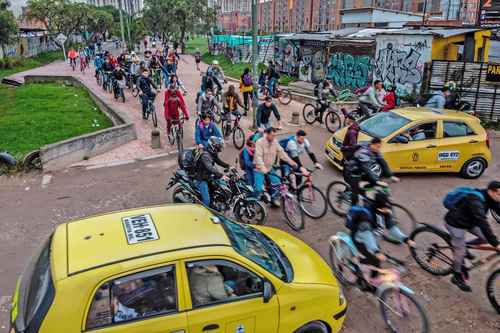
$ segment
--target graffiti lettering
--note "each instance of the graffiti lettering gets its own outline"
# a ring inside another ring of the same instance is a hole
[[[369,56],[354,56],[348,53],[334,53],[331,57],[327,72],[327,77],[333,81],[334,85],[340,88],[358,89],[366,86],[369,82],[371,71],[371,60]]]
[[[407,50],[398,50],[394,48],[392,43],[388,43],[386,48],[379,51],[375,64],[375,73],[376,77],[385,83],[389,83],[395,86],[399,84],[405,85],[420,84],[422,80],[421,66],[419,64],[421,53],[415,48],[411,47]]]

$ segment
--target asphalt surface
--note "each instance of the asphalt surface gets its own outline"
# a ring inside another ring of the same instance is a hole
[[[35,172],[8,177],[0,177],[0,210],[1,214],[0,256],[0,332],[8,332],[8,309],[11,295],[17,278],[32,255],[59,223],[98,213],[170,202],[171,193],[165,192],[165,186],[175,167],[175,159],[157,159],[110,167],[95,168],[83,167],[71,168],[49,174]],[[434,332],[498,332],[500,328],[500,316],[494,314],[486,299],[484,287],[488,271],[474,272],[472,276],[474,293],[465,294],[449,283],[449,277],[437,278],[429,275],[415,266],[406,249],[385,244],[384,248],[393,255],[408,260],[410,270],[403,278],[404,282],[414,289],[418,298],[425,306]],[[402,183],[392,185],[394,200],[410,209],[421,222],[441,225],[445,211],[441,203],[443,196],[452,188],[459,185],[482,186],[494,179],[500,179],[500,139],[496,138],[493,143],[494,161],[485,174],[478,180],[467,181],[454,175],[441,174],[427,175],[401,175]],[[320,221],[307,220],[305,230],[300,233],[292,232],[285,223],[279,210],[269,208],[270,213],[268,225],[280,228],[291,233],[304,240],[327,259],[328,253],[328,238],[336,232],[344,229],[342,220],[330,212]],[[349,303],[349,308],[343,332],[385,332],[378,307],[374,299],[356,290],[348,289],[346,293]],[[324,160],[323,145],[329,135],[324,128],[303,126],[309,133],[309,138],[325,168],[315,176],[314,182],[324,190],[331,181],[341,180],[341,174]],[[233,164],[238,155],[232,145],[228,145],[222,158]],[[494,225],[495,230],[500,234],[500,226]],[[286,132],[294,131],[294,127],[287,127]],[[192,138],[186,137],[186,143],[192,142]]]

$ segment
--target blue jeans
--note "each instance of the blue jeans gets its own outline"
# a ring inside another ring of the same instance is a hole
[[[264,191],[266,179],[270,184],[271,193],[270,194],[272,199],[275,200],[278,194],[278,190],[277,186],[281,184],[281,180],[277,175],[270,173],[265,174],[259,171],[255,170],[254,173],[254,188],[257,198],[261,197]]]
[[[268,84],[269,86],[269,95],[273,97],[275,96],[276,84],[276,79],[272,78],[273,79],[270,79]]]
[[[252,186],[254,186],[255,182],[255,176],[254,178],[255,171],[252,169],[246,169],[244,174],[244,178],[247,183]]]
[[[210,195],[209,190],[208,183],[209,182],[205,181],[196,180],[195,183],[201,195],[201,199],[204,205],[208,207],[210,206]]]

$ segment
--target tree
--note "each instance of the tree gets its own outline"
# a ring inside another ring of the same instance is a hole
[[[10,44],[16,41],[18,33],[17,23],[13,13],[7,10],[9,3],[6,1],[0,1],[0,46],[2,50],[2,55],[4,59],[6,57],[5,46]]]

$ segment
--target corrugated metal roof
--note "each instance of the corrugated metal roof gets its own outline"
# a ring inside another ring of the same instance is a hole
[[[444,29],[410,29],[406,28],[400,30],[396,29],[392,30],[388,30],[377,33],[380,34],[390,34],[421,35],[433,35],[446,38],[458,35],[464,34],[481,30],[481,29],[466,28]]]
[[[406,28],[394,29],[386,29],[368,28],[359,31],[355,33],[349,35],[346,37],[356,37],[360,38],[373,37],[377,35],[378,34],[383,33],[403,31],[407,30]]]
[[[432,34],[440,36],[445,38],[454,36],[468,33],[473,32],[479,31],[482,29],[466,28],[459,28],[455,29],[431,29],[429,30]]]
[[[328,41],[332,38],[330,34],[326,34],[306,33],[297,33],[292,36],[288,37],[286,37],[286,39],[293,40],[311,40],[324,41]]]

